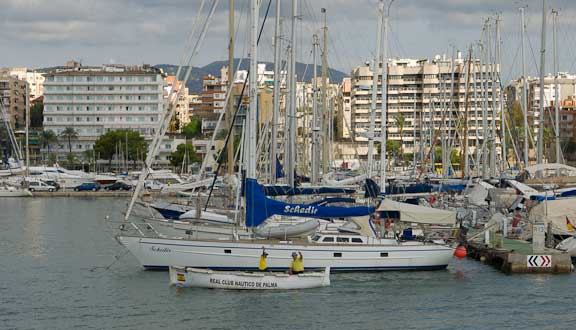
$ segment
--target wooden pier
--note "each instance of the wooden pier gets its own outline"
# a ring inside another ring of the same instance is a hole
[[[508,239],[504,239],[504,243],[502,247],[490,247],[483,242],[473,241],[466,242],[468,257],[475,259],[490,265],[503,272],[511,274],[520,273],[540,273],[558,274],[569,273],[573,271],[573,267],[570,255],[554,249],[547,249],[542,253],[537,254],[532,252],[532,245],[530,242]]]

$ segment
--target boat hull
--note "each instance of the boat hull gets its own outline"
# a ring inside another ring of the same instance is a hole
[[[119,236],[118,240],[136,257],[142,266],[148,269],[166,269],[170,266],[175,265],[198,268],[208,268],[218,270],[257,270],[263,246],[269,255],[267,259],[268,269],[273,270],[286,270],[290,264],[292,251],[301,251],[304,256],[306,269],[322,269],[329,267],[334,271],[373,271],[396,270],[434,270],[446,268],[452,257],[453,249],[445,245],[430,244],[422,245],[411,244],[403,245],[343,245],[295,244],[291,242],[249,241],[221,241],[150,238],[134,236]]]
[[[180,267],[171,266],[169,270],[170,274],[170,284],[181,287],[193,287],[223,289],[248,290],[277,290],[304,289],[322,287],[330,285],[330,272],[328,267],[324,272],[314,272],[295,275],[289,275],[285,273],[259,272],[237,272],[215,271],[204,269]]]

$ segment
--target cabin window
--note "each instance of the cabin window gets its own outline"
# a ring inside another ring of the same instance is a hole
[[[334,252],[334,257],[342,257],[342,253],[338,252],[336,252],[335,254]]]
[[[361,238],[357,238],[353,237],[352,239],[351,237],[351,242],[354,243],[363,243],[363,240]]]
[[[388,257],[388,253],[386,252],[381,252],[380,255],[382,257]]]
[[[231,250],[229,249],[225,249],[224,252],[226,254],[231,254]]]
[[[334,237],[324,237],[322,241],[323,242],[334,242]]]
[[[337,242],[343,243],[347,243],[349,242],[349,238],[347,237],[337,237]]]
[[[316,242],[319,241],[320,237],[320,236],[317,235],[313,237],[312,240],[312,241]]]

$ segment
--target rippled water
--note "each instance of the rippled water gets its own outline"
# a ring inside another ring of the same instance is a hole
[[[300,329],[573,329],[576,321],[575,300],[576,284],[574,275],[504,275],[472,260],[456,260],[447,271],[333,274],[331,287],[301,291],[269,292],[222,291],[199,289],[180,289],[168,287],[168,273],[143,271],[132,256],[117,244],[105,219],[106,214],[119,217],[126,201],[114,199],[33,198],[27,199],[0,199],[0,329]],[[108,270],[99,267],[111,264],[121,254],[120,260]]]

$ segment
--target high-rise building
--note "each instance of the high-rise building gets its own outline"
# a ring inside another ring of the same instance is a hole
[[[452,68],[452,60],[445,57],[436,56],[433,60],[395,59],[388,61],[387,92],[387,140],[401,141],[403,152],[408,154],[419,153],[427,146],[439,144],[442,137],[449,140],[452,148],[459,148],[462,144],[464,135],[468,136],[468,153],[473,153],[476,146],[486,145],[483,141],[499,143],[498,133],[494,134],[491,128],[493,117],[496,130],[501,126],[498,113],[500,90],[498,79],[499,68],[495,65],[480,65],[478,60],[473,60],[469,82],[468,105],[465,99],[466,94],[468,62],[459,55],[454,60],[454,68]],[[351,133],[356,142],[367,142],[370,123],[373,75],[371,63],[367,63],[352,70],[350,99],[351,117],[350,121]],[[378,91],[375,115],[375,140],[379,140],[381,129],[381,75],[382,65],[379,65]],[[365,157],[368,149],[358,148],[359,156]],[[489,128],[484,132],[484,125]]]
[[[30,101],[34,100],[43,95],[44,89],[43,85],[45,80],[44,74],[36,71],[31,71],[24,67],[15,67],[11,68],[6,68],[0,69],[0,71],[4,72],[11,76],[18,78],[19,80],[23,80],[27,82],[29,86],[29,91]]]
[[[17,130],[24,129],[26,122],[25,124],[26,98],[26,82],[5,72],[0,74],[0,98],[7,115],[9,124],[11,128]],[[0,117],[0,121],[2,121],[2,117]]]
[[[165,91],[165,97],[167,97],[171,92],[176,93],[180,91],[177,103],[175,101],[176,107],[175,116],[178,120],[178,131],[180,131],[186,124],[190,122],[189,111],[189,90],[184,84],[182,80],[176,80],[175,76],[170,75],[164,78],[166,82]]]
[[[72,151],[78,153],[92,149],[97,138],[111,130],[126,129],[137,131],[148,140],[152,138],[162,118],[164,100],[163,96],[164,86],[163,74],[159,69],[148,66],[106,65],[99,67],[86,67],[75,64],[47,74],[44,89],[44,130],[51,130],[60,135],[66,128],[71,127],[77,132],[78,136],[72,140]],[[57,151],[62,153],[67,152],[68,146],[61,142]]]

